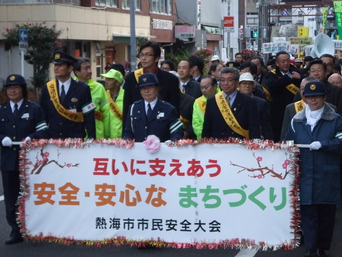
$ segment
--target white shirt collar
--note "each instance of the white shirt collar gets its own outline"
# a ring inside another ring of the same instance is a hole
[[[18,107],[18,111],[19,110],[22,104],[24,99],[22,99],[17,103]],[[12,112],[13,112],[15,107],[14,108],[15,102],[14,104],[11,100],[10,103],[10,104]]]
[[[153,110],[157,102],[158,98],[157,97],[154,101],[150,102],[151,109]],[[147,113],[148,107],[149,102],[148,104],[148,102],[144,100],[146,113]]]
[[[68,91],[70,87],[71,81],[71,76],[68,80],[62,83],[59,79],[58,82],[59,88],[59,92],[61,92],[61,86],[64,85],[65,94],[67,94]]]

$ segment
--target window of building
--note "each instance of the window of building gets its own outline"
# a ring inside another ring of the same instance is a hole
[[[122,8],[125,9],[130,9],[130,0],[122,0]],[[141,10],[141,1],[139,0],[135,0],[135,10]]]
[[[118,0],[96,0],[96,5],[104,6],[109,7],[116,7],[117,9],[118,5]]]
[[[151,10],[149,10],[153,13],[157,13],[171,15],[172,13],[172,0],[149,0],[151,1],[151,5],[150,3]]]

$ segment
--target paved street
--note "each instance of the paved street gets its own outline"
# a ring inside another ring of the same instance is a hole
[[[288,251],[279,250],[281,251],[266,252],[260,251],[257,252],[244,250],[243,251],[228,249],[207,250],[187,249],[173,249],[169,248],[159,249],[146,249],[140,250],[135,247],[125,246],[115,247],[117,246],[108,246],[100,248],[75,245],[69,245],[69,246],[52,243],[25,242],[14,245],[5,245],[5,240],[7,240],[10,231],[5,219],[4,203],[2,193],[3,193],[1,177],[0,180],[0,257],[20,257],[24,256],[31,257],[47,257],[45,256],[54,257],[76,257],[80,256],[85,257],[89,256],[94,257],[110,257],[141,257],[139,256],[158,257],[184,256],[193,257],[253,257],[304,257],[304,245],[294,250]],[[338,207],[334,239],[329,257],[340,257],[342,252],[342,206]]]

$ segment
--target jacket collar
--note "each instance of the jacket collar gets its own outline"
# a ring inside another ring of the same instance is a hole
[[[330,121],[334,119],[335,117],[335,111],[326,103],[324,103],[324,107],[323,112],[321,118],[322,119]],[[295,115],[293,119],[295,123],[296,122],[303,122],[301,121],[306,120],[305,111],[305,109]],[[307,106],[306,108],[308,108]]]

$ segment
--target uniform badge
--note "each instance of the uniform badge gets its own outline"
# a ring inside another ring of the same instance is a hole
[[[14,81],[15,80],[15,76],[11,76],[10,79],[10,81]]]
[[[72,97],[71,102],[76,103],[74,102],[78,102],[78,99],[77,98],[73,98]]]
[[[315,84],[311,84],[310,87],[311,90],[315,90],[316,89],[316,85]]]
[[[55,58],[56,60],[60,59],[60,54],[58,53],[55,54]]]
[[[145,78],[141,79],[145,82],[146,82],[147,78]]]

